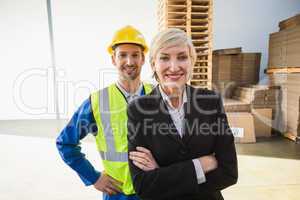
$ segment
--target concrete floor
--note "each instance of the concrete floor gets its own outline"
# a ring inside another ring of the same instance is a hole
[[[60,159],[55,147],[55,139],[57,132],[65,122],[57,122],[42,120],[33,127],[32,122],[17,121],[13,122],[9,121],[0,121],[0,184],[0,200],[15,200],[19,199],[34,200],[42,199],[71,200],[76,200],[83,199],[88,200],[101,199],[101,193],[96,191],[93,187],[85,187],[75,173],[66,166]],[[255,144],[237,144],[238,157],[239,163],[239,179],[238,184],[223,191],[224,199],[233,200],[247,199],[264,200],[280,200],[284,199],[291,200],[299,200],[300,194],[300,144],[296,144],[283,138],[276,137],[269,139],[261,139]],[[94,143],[90,142],[92,137],[85,139],[82,145],[84,151],[89,160],[100,170],[102,169],[101,161],[96,150]]]
[[[256,144],[236,144],[238,154],[239,168],[239,177],[238,184],[223,191],[225,199],[236,200],[240,199],[247,200],[271,200],[281,200],[285,199],[290,200],[300,200],[300,145],[280,137],[277,137],[269,139],[258,140]]]

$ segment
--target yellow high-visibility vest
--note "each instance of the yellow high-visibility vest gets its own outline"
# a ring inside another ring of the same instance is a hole
[[[135,194],[129,170],[128,161],[128,156],[127,127],[127,102],[121,91],[117,88],[116,84],[113,84],[108,87],[96,92],[92,93],[91,97],[91,101],[93,114],[97,124],[98,132],[96,136],[96,142],[98,150],[101,156],[105,172],[107,174],[113,178],[123,183],[121,190],[125,195]],[[151,84],[143,84],[145,94],[149,94],[153,88]]]

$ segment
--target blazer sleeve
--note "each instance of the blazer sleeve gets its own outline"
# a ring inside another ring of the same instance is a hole
[[[129,167],[132,179],[133,185],[137,195],[143,199],[172,199],[172,197],[177,197],[183,195],[196,194],[198,191],[198,186],[196,176],[196,174],[192,160],[189,160],[173,164],[153,170],[149,171],[145,171],[141,170],[133,164],[129,158]],[[128,106],[128,152],[135,151],[137,146],[142,146],[147,148],[147,142],[146,144],[147,136],[143,132],[143,115],[138,114],[137,108],[133,106]]]
[[[218,162],[218,168],[206,174],[206,182],[199,185],[200,192],[204,190],[222,190],[236,183],[238,178],[238,169],[236,151],[235,147],[234,138],[230,128],[228,122],[223,106],[222,100],[220,96],[217,99],[217,108],[216,121],[218,124],[218,129],[212,130],[217,133],[215,143],[214,151],[216,159]]]

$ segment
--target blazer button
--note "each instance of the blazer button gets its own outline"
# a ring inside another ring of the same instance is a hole
[[[180,154],[183,155],[187,154],[187,150],[185,149],[180,149]]]

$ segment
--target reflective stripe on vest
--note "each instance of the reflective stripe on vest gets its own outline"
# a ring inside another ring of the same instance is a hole
[[[98,149],[102,159],[111,161],[120,162],[128,162],[127,145],[127,103],[125,99],[121,93],[118,89],[115,84],[112,85],[96,93],[92,94],[92,98],[93,110],[95,118],[97,123],[98,129],[98,134],[100,133],[101,135],[98,141]],[[119,142],[125,144],[126,148],[121,149],[124,151],[117,151],[116,145],[116,140],[115,136],[118,134],[122,138],[121,134],[125,134],[124,138],[125,136],[126,141]],[[144,84],[144,90],[145,94],[149,94],[152,90],[153,86],[149,84]],[[120,115],[120,120],[112,121],[113,117],[118,119]],[[119,129],[123,130],[122,133],[116,132],[116,130],[121,130]],[[98,98],[94,96],[97,94]],[[114,105],[118,103],[118,106]],[[117,126],[114,128],[111,126]],[[103,139],[106,141],[103,143]],[[97,105],[94,104],[97,102]]]
[[[99,150],[100,154],[103,160],[115,161],[120,162],[126,162],[128,161],[128,157],[127,152],[118,152],[116,151],[114,135],[113,134],[113,130],[111,126],[111,117],[109,95],[109,88],[105,88],[100,92],[99,97],[99,112],[101,117],[101,121],[103,128],[103,133],[105,138],[107,150],[106,148],[106,151]],[[127,105],[125,100],[125,106]],[[117,87],[115,86],[110,86],[113,87]]]

